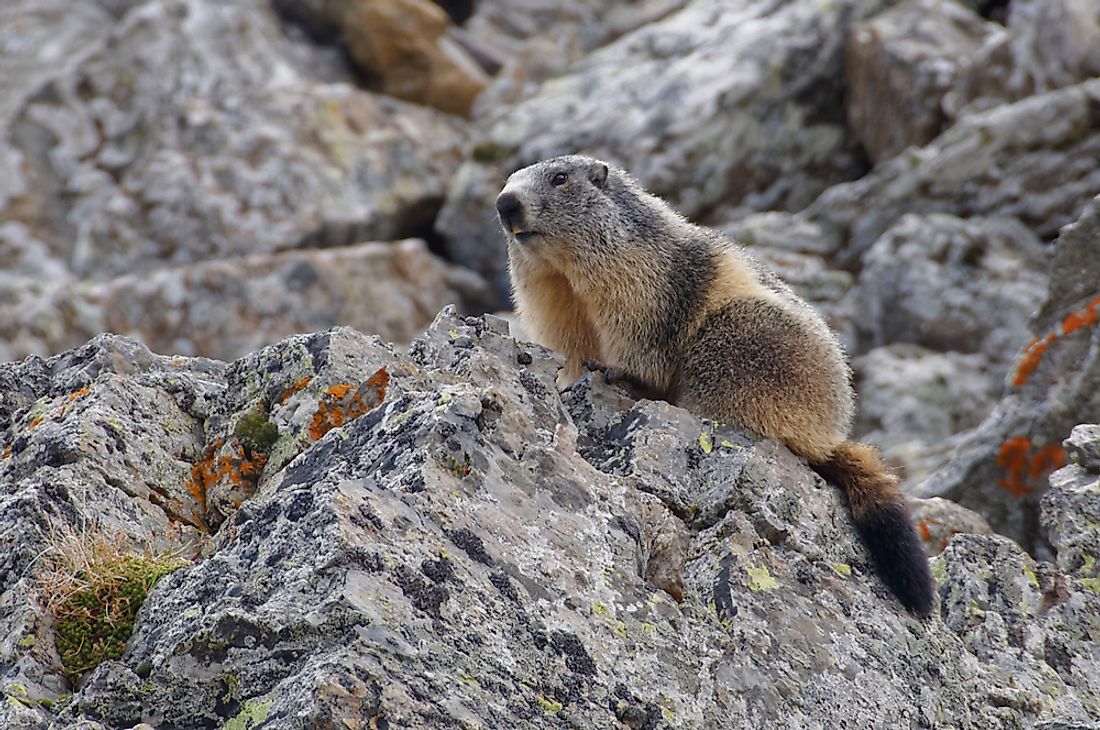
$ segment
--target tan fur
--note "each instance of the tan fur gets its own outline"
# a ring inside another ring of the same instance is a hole
[[[840,484],[848,494],[853,519],[858,521],[866,515],[885,508],[903,505],[904,501],[898,487],[898,479],[882,462],[877,450],[872,445],[856,442],[846,442],[838,447],[828,461],[818,467],[824,475]]]
[[[532,339],[567,355],[565,376],[569,383],[582,376],[585,361],[602,361],[602,351],[586,305],[577,295],[564,275],[550,266],[539,261],[531,260],[513,264],[513,270],[523,282],[523,286],[516,286],[516,310]]]
[[[735,298],[752,299],[775,302],[779,298],[763,286],[756,275],[737,252],[731,249],[718,259],[714,280],[706,293],[705,302],[691,328],[696,331],[706,315],[726,305]]]

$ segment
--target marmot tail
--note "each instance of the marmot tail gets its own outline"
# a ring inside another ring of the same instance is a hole
[[[933,582],[921,542],[911,520],[903,496],[897,487],[898,479],[883,463],[875,449],[867,444],[846,441],[825,462],[813,464],[817,471],[843,488],[847,495],[851,513],[857,529],[872,557],[877,573],[910,612],[923,617],[931,614],[934,598]]]

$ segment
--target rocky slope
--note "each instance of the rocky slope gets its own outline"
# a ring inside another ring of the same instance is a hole
[[[1098,0],[566,0],[241,0],[8,0],[0,13],[0,358],[0,397],[0,691],[0,725],[15,727],[242,727],[361,726],[370,727],[1087,727],[1100,721],[1097,680],[1097,424],[1100,419],[1100,15]],[[633,403],[596,381],[556,394],[553,354],[510,338],[501,320],[462,317],[507,306],[508,281],[492,200],[509,171],[548,155],[579,150],[621,163],[687,215],[741,239],[825,313],[851,353],[861,400],[857,429],[902,470],[940,583],[940,616],[923,625],[901,614],[869,571],[836,494],[788,453],[660,403]],[[35,574],[51,528],[122,530],[135,549],[184,551],[195,563],[163,580],[148,601],[126,655],[72,687],[58,668]],[[280,436],[260,450],[248,424],[271,421]]]
[[[1100,604],[1096,520],[1100,514],[1100,426],[1080,427],[1067,444],[1075,463],[1057,472],[1042,508],[1057,553],[1056,563],[1035,562],[1010,540],[994,535],[957,535],[932,563],[939,584],[936,616],[923,623],[906,615],[871,572],[838,493],[786,450],[655,401],[634,402],[590,376],[559,396],[553,384],[559,357],[511,338],[502,319],[460,318],[446,310],[406,354],[347,328],[289,339],[232,363],[155,355],[131,340],[107,335],[49,360],[33,359],[0,367],[4,459],[0,464],[0,589],[1,723],[9,728],[128,728],[142,722],[161,728],[266,727],[542,728],[883,727],[1083,727],[1100,712],[1100,652],[1093,641]],[[51,525],[94,522],[123,531],[136,546],[183,548],[195,562],[161,580],[145,604],[123,658],[101,664],[74,688],[59,675],[49,619],[37,605],[33,564]],[[262,460],[244,445],[239,422],[259,407],[279,431]]]

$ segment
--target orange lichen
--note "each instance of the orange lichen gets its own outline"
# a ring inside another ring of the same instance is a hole
[[[293,382],[290,387],[283,391],[278,398],[278,403],[282,404],[286,402],[288,399],[308,386],[312,379],[312,376],[305,376]]]
[[[1055,444],[1044,445],[1032,453],[1032,444],[1030,438],[1021,436],[1010,438],[1002,444],[997,457],[997,464],[1007,472],[1006,476],[998,480],[997,484],[1017,498],[1033,491],[1033,486],[1043,479],[1052,471],[1064,465],[1066,458],[1065,450]]]
[[[1008,472],[1007,477],[998,480],[998,485],[1015,496],[1019,497],[1030,492],[1031,488],[1022,481],[1027,472],[1028,466],[1028,454],[1031,445],[1028,437],[1013,437],[1002,444],[997,457],[997,464]]]
[[[377,406],[384,400],[390,377],[385,368],[381,368],[369,378],[357,387],[346,383],[334,384],[327,389],[311,421],[308,432],[312,440],[317,440],[321,438],[329,431],[355,419]]]
[[[1057,335],[1052,333],[1041,338],[1037,338],[1027,345],[1017,365],[1015,377],[1012,384],[1018,387],[1023,385],[1036,369],[1045,353],[1055,340]]]
[[[1061,446],[1054,444],[1048,444],[1040,449],[1031,460],[1031,464],[1029,470],[1029,474],[1032,479],[1037,479],[1040,475],[1044,475],[1064,465],[1066,460],[1066,452]]]
[[[920,538],[925,542],[930,542],[932,538],[931,532],[928,526],[928,522],[930,522],[938,524],[938,522],[933,520],[928,521],[920,520],[917,525]]]
[[[1,459],[6,459],[10,458],[12,453],[12,444],[8,444],[4,447]]]
[[[207,511],[207,496],[210,490],[220,483],[227,482],[234,488],[241,488],[249,494],[253,493],[269,457],[266,453],[254,452],[238,442],[231,443],[228,449],[229,453],[224,453],[225,439],[219,439],[204,450],[203,457],[192,465],[191,477],[186,487],[198,504],[201,515],[205,518]]]
[[[1062,324],[1062,334],[1070,334],[1084,327],[1096,325],[1100,319],[1100,295],[1089,302],[1085,309],[1080,312],[1075,312],[1066,316]]]
[[[60,417],[64,415],[69,405],[78,399],[86,395],[91,391],[86,387],[82,387],[70,395],[66,402],[62,404],[58,415]]]
[[[1021,387],[1035,371],[1046,352],[1055,341],[1060,337],[1071,334],[1083,328],[1096,325],[1100,320],[1100,295],[1091,300],[1084,309],[1071,313],[1065,317],[1057,330],[1035,339],[1026,347],[1017,364],[1015,376],[1012,382],[1014,386]]]
[[[43,422],[43,417],[36,417],[27,426],[28,430],[32,430],[38,426]]]

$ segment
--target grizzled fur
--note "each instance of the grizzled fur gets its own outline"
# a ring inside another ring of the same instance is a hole
[[[566,354],[565,382],[572,382],[593,362],[646,395],[666,399],[704,416],[740,425],[763,436],[781,440],[846,489],[856,524],[884,579],[910,611],[926,616],[932,608],[932,584],[925,557],[893,476],[870,447],[847,441],[854,409],[850,371],[838,341],[817,312],[739,246],[714,231],[689,223],[660,199],[644,191],[626,172],[586,156],[564,156],[539,163],[513,173],[496,202],[507,240],[516,309],[533,338]]]

